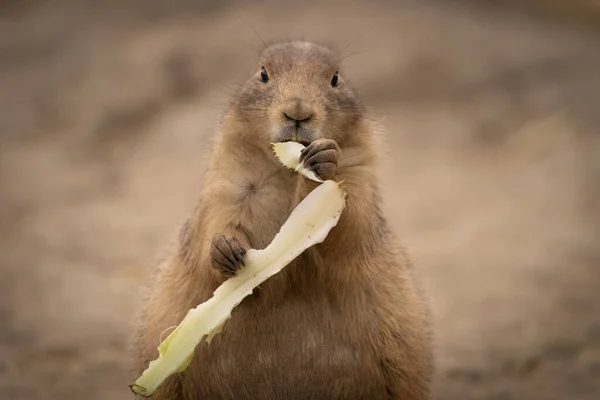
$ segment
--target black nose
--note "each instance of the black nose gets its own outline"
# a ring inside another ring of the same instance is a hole
[[[313,117],[314,111],[310,104],[300,99],[292,99],[287,102],[283,110],[283,113],[286,118],[298,122],[307,122]]]

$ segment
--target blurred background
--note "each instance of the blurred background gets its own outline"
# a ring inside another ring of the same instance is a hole
[[[0,11],[0,398],[10,400],[65,399],[133,399],[127,386],[134,379],[126,352],[135,294],[155,261],[197,203],[216,120],[236,86],[254,72],[254,57],[263,44],[253,28],[268,42],[296,38],[326,41],[345,48],[345,74],[377,120],[385,125],[388,144],[381,173],[387,216],[420,269],[420,275],[431,298],[438,342],[438,370],[434,385],[434,399],[558,399],[583,400],[600,398],[600,1],[450,1],[434,0],[332,2],[155,0],[3,0]]]

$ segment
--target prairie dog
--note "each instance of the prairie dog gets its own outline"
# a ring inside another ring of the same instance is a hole
[[[212,157],[198,208],[183,228],[176,247],[154,273],[140,311],[134,344],[135,370],[140,374],[156,356],[162,332],[178,324],[189,310],[212,296],[214,289],[244,266],[244,255],[248,248],[262,249],[268,245],[296,205],[318,184],[281,165],[272,152],[270,142],[295,140],[307,146],[302,157],[318,176],[340,182],[348,195],[346,208],[324,242],[305,251],[281,272],[266,281],[253,294],[244,299],[209,346],[204,340],[197,348],[191,365],[183,374],[171,376],[151,397],[157,400],[233,399],[238,400],[321,399],[344,400],[426,400],[433,366],[429,311],[413,276],[414,271],[383,216],[377,180],[376,161],[381,150],[376,129],[340,72],[339,59],[331,49],[317,44],[297,41],[275,44],[265,49],[255,73],[239,90],[221,121],[212,150]]]

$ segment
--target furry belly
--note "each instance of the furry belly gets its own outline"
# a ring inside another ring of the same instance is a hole
[[[222,331],[210,344],[202,342],[192,363],[183,377],[185,399],[233,399],[237,400],[280,399],[329,399],[333,400],[384,399],[386,391],[376,355],[363,334],[356,332],[357,323],[352,323],[349,313],[336,312],[327,307],[310,302],[290,300],[264,311],[252,304],[239,307]]]

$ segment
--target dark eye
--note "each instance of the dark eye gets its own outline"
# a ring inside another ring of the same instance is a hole
[[[269,78],[269,77],[265,68],[266,67],[261,67],[261,73],[260,78],[261,82],[266,83],[268,82]]]
[[[337,87],[338,85],[339,76],[338,78],[338,72],[336,71],[332,78],[331,82],[331,86],[333,87]]]

